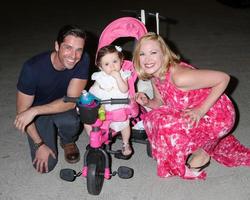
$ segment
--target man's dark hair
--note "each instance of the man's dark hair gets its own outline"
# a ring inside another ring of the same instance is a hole
[[[72,35],[76,37],[79,37],[83,39],[86,39],[86,35],[85,31],[84,31],[77,26],[75,25],[65,25],[59,30],[57,38],[57,41],[59,45],[60,47],[60,45],[68,35]]]

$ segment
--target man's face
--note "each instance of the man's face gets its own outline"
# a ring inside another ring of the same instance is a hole
[[[55,48],[57,52],[58,56],[59,63],[57,64],[61,65],[56,67],[58,67],[66,69],[70,69],[74,68],[74,67],[81,58],[83,51],[85,43],[85,40],[79,37],[76,37],[72,35],[67,35],[69,36],[66,36],[63,42],[59,46],[57,42],[56,43]]]

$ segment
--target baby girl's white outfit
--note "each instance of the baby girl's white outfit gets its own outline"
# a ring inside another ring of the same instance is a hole
[[[95,81],[94,83],[89,90],[90,94],[91,93],[101,100],[113,98],[126,98],[130,97],[128,92],[124,93],[121,92],[118,87],[116,80],[112,76],[107,74],[103,71],[99,71],[101,72],[96,72],[92,74],[91,79]],[[126,127],[129,126],[129,120],[127,120],[123,122],[113,122],[110,124],[110,128],[111,128],[117,132],[122,130]],[[123,108],[129,106],[126,104],[115,104],[113,105],[109,104],[105,104],[105,110],[107,111],[111,111],[117,109]],[[131,72],[130,71],[126,71],[120,70],[121,76],[124,80],[126,80],[131,76]]]

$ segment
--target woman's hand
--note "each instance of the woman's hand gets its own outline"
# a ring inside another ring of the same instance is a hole
[[[182,115],[183,117],[188,119],[188,122],[191,127],[197,127],[201,118],[205,115],[203,111],[201,109],[197,108],[193,108],[191,109],[186,109],[183,111],[183,115]]]
[[[135,98],[136,102],[141,105],[143,106],[147,106],[148,102],[149,104],[149,99],[146,94],[142,92],[138,92],[137,94],[136,92]]]

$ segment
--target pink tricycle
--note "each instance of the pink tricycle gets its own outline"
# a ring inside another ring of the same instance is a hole
[[[74,181],[76,177],[81,175],[87,178],[87,189],[90,194],[94,195],[98,195],[101,191],[103,185],[104,179],[109,179],[113,176],[117,174],[121,178],[127,179],[133,177],[133,169],[128,167],[124,166],[119,167],[117,171],[112,172],[110,167],[111,159],[110,154],[118,155],[121,153],[120,150],[116,151],[111,150],[111,144],[112,139],[117,133],[109,128],[110,123],[116,121],[124,121],[131,117],[138,115],[138,105],[132,100],[128,98],[122,99],[114,99],[100,100],[90,93],[85,91],[80,97],[76,98],[68,97],[64,97],[64,102],[75,102],[79,111],[80,117],[82,123],[91,124],[92,130],[90,133],[90,137],[89,144],[86,148],[84,156],[84,161],[82,172],[77,173],[71,169],[62,169],[60,172],[60,177],[65,180],[70,181]],[[103,104],[129,104],[129,107],[123,108],[108,112],[103,110],[101,106]]]

